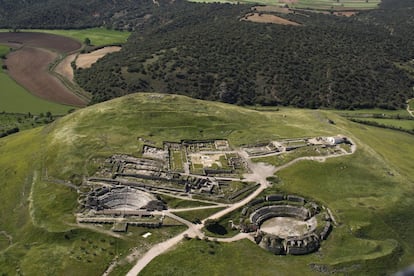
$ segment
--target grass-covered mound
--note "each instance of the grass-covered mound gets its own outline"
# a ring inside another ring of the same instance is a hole
[[[10,275],[18,273],[29,275],[38,273],[58,275],[66,274],[89,275],[101,275],[113,259],[124,257],[130,248],[137,247],[142,252],[155,243],[180,232],[183,227],[170,227],[152,230],[153,234],[147,241],[140,236],[146,229],[132,228],[127,235],[118,238],[104,227],[98,231],[76,225],[73,214],[77,208],[77,192],[56,179],[79,185],[83,177],[93,174],[98,166],[97,159],[117,153],[124,153],[139,156],[144,142],[159,145],[166,140],[225,138],[234,146],[283,138],[342,134],[350,136],[358,145],[356,155],[329,160],[325,163],[302,162],[279,173],[281,184],[272,188],[304,195],[330,207],[339,224],[318,253],[304,257],[281,257],[273,256],[249,242],[209,246],[203,250],[209,258],[199,254],[198,242],[187,242],[164,257],[158,257],[146,270],[149,276],[156,270],[165,275],[174,263],[176,269],[188,272],[196,265],[200,273],[214,265],[216,274],[225,274],[230,267],[240,267],[240,274],[251,271],[245,256],[258,256],[253,268],[260,274],[268,274],[274,270],[288,274],[292,266],[308,274],[321,270],[349,271],[355,273],[380,272],[385,269],[393,271],[413,261],[414,253],[410,245],[414,243],[414,223],[411,219],[413,202],[413,136],[395,131],[359,125],[328,111],[287,109],[276,111],[256,111],[219,103],[206,102],[175,95],[141,94],[131,95],[76,111],[47,126],[23,132],[0,139],[0,199],[2,206],[0,213],[0,272]],[[185,250],[193,262],[178,261]],[[232,252],[240,257],[226,258]],[[121,267],[115,271],[126,271]],[[328,123],[329,119],[336,124]]]

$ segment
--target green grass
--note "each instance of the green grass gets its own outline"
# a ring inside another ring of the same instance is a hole
[[[37,127],[50,123],[54,118],[49,118],[45,116],[42,117],[38,116],[34,116],[30,114],[25,114],[5,113],[0,113],[0,133],[7,131],[16,127],[19,128],[20,131]]]
[[[280,181],[266,192],[284,192],[302,195],[330,208],[339,223],[318,253],[300,257],[290,256],[274,256],[248,240],[229,244],[219,244],[193,240],[184,242],[174,250],[155,259],[144,271],[143,275],[187,274],[191,273],[215,275],[245,275],[254,271],[259,275],[290,275],[293,267],[298,275],[320,275],[313,267],[333,273],[367,275],[390,274],[414,261],[414,226],[412,207],[414,203],[413,136],[406,133],[356,124],[330,111],[281,108],[278,112],[250,110],[220,103],[206,102],[175,95],[135,94],[82,109],[59,119],[47,126],[26,131],[0,139],[0,200],[2,204],[0,211],[0,230],[13,237],[13,245],[0,252],[0,271],[12,275],[19,273],[30,275],[38,273],[58,275],[68,274],[87,275],[100,275],[115,256],[124,257],[132,246],[147,249],[153,244],[182,231],[183,227],[169,227],[158,229],[132,229],[121,240],[102,233],[80,228],[73,224],[77,193],[67,187],[46,181],[46,176],[67,180],[94,173],[95,167],[89,165],[91,159],[125,153],[139,156],[144,142],[137,140],[138,136],[161,147],[163,141],[179,141],[183,139],[200,139],[219,138],[228,139],[231,145],[235,146],[292,137],[333,136],[339,133],[348,136],[359,146],[355,155],[330,159],[323,163],[303,161],[276,173]],[[197,217],[201,219],[218,210],[176,213],[190,220]],[[144,240],[140,235],[146,230],[154,235]],[[130,264],[124,264],[118,271],[126,271]],[[328,118],[335,121],[335,125],[327,123]]]
[[[194,222],[200,220],[200,221],[219,211],[223,209],[222,207],[216,207],[218,208],[203,209],[199,210],[195,210],[183,212],[179,212],[175,213],[176,215],[181,217],[191,222]]]
[[[185,200],[178,198],[173,197],[171,196],[163,195],[159,195],[162,200],[167,203],[169,209],[170,208],[189,208],[194,207],[205,206],[212,205],[204,202],[189,200]]]
[[[342,270],[335,261],[341,261],[341,257],[331,256],[329,265],[321,264],[321,259],[325,259],[326,254],[331,253],[325,251],[317,254],[302,256],[276,256],[262,249],[249,240],[244,240],[231,243],[216,243],[212,241],[189,240],[184,242],[174,250],[160,256],[143,270],[139,275],[252,275],[252,273],[259,275],[321,275],[321,272],[311,268],[317,265],[324,267],[326,272],[341,272],[347,274],[357,275],[352,269]],[[356,259],[360,259],[364,258],[364,262],[360,264],[354,264],[351,259],[345,260],[352,266],[353,265],[363,271],[360,275],[376,275],[368,271],[371,265],[378,265],[385,268],[384,264],[374,261],[376,254],[384,254],[390,257],[394,257],[395,244],[391,241],[374,241],[369,243],[356,239],[349,244],[338,243],[336,248],[351,251],[353,247],[361,248],[361,251],[353,252],[352,256]]]
[[[326,149],[324,149],[320,147],[306,146],[278,155],[257,158],[251,159],[255,162],[264,162],[270,164],[271,164],[277,167],[283,165],[300,157],[315,156],[321,156],[329,154],[329,151],[334,149],[324,148]],[[317,149],[318,151],[315,150]]]
[[[378,123],[378,124],[391,127],[400,128],[404,130],[414,130],[414,120],[407,120],[399,119],[401,120],[395,119],[387,119],[369,118],[363,119],[363,121],[372,122]]]
[[[9,52],[9,50],[10,48],[6,46],[0,45],[0,57],[4,58]]]
[[[407,111],[405,109],[391,110],[381,109],[375,108],[377,109],[368,109],[348,110],[333,110],[333,113],[334,112],[341,115],[349,117],[364,117],[381,116],[388,117],[397,116],[404,117],[409,115]]]
[[[49,33],[69,37],[79,41],[83,43],[87,37],[89,38],[93,46],[102,46],[118,44],[122,44],[126,42],[131,33],[126,31],[122,31],[110,30],[103,28],[88,28],[90,29],[70,30],[45,30],[41,29],[21,30],[24,31],[28,31]]]

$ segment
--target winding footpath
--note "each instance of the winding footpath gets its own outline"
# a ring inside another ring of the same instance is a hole
[[[409,101],[410,102],[409,100],[407,103],[407,108],[406,109],[409,114],[413,117],[414,117],[414,110],[411,110],[410,107]],[[414,101],[414,99],[413,99],[410,101]]]
[[[240,150],[238,153],[245,158],[251,173],[244,175],[244,180],[242,181],[249,182],[254,181],[260,184],[259,188],[242,200],[236,203],[227,205],[223,204],[217,204],[213,206],[205,206],[182,209],[178,209],[160,212],[153,212],[157,215],[165,215],[182,223],[188,227],[187,230],[165,241],[155,245],[140,258],[132,269],[127,274],[127,276],[134,276],[139,274],[153,259],[169,250],[180,242],[186,236],[193,238],[198,237],[202,239],[206,238],[214,239],[220,242],[232,242],[247,238],[253,241],[253,237],[247,233],[242,233],[230,238],[216,238],[208,237],[201,230],[208,219],[218,219],[231,212],[247,204],[256,197],[264,190],[270,186],[270,184],[267,180],[267,177],[273,176],[275,172],[279,171],[292,165],[301,160],[310,160],[322,162],[329,158],[340,157],[353,154],[357,148],[356,144],[350,140],[352,144],[350,152],[342,150],[342,154],[335,154],[323,156],[305,157],[300,157],[289,162],[281,166],[277,167],[263,163],[253,163],[246,153],[246,152]],[[198,210],[218,207],[227,207],[203,220],[201,224],[194,224],[172,213],[172,212],[183,211]],[[262,156],[254,156],[256,158]]]

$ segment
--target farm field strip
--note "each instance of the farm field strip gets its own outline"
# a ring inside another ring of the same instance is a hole
[[[15,113],[25,113],[30,112],[36,114],[48,112],[55,114],[65,114],[75,106],[85,106],[85,101],[77,96],[76,87],[73,87],[73,72],[70,64],[71,60],[64,59],[64,64],[56,64],[55,74],[51,74],[49,66],[58,56],[53,52],[30,48],[28,49],[20,49],[24,52],[16,51],[10,55],[10,59],[5,62],[10,70],[8,74],[2,70],[0,74],[0,82],[2,86],[0,93],[0,111]],[[0,42],[7,46],[0,46],[0,54],[5,56],[9,51],[9,47],[36,47],[64,53],[68,53],[81,49],[82,43],[87,37],[96,47],[124,43],[131,33],[98,28],[79,30],[27,30],[17,33],[12,33],[7,30],[0,30]],[[28,56],[29,52],[36,56]],[[36,66],[37,62],[42,62]]]
[[[15,113],[20,113],[25,114],[29,113],[36,114],[50,112],[53,114],[66,114],[70,110],[74,108],[71,106],[63,105],[51,102],[40,98],[35,96],[30,93],[24,88],[18,84],[2,69],[0,69],[0,112]],[[0,55],[5,55],[9,52],[9,48],[5,46],[0,46]],[[1,60],[0,63],[4,63]]]
[[[33,94],[46,100],[62,104],[76,106],[84,106],[85,102],[74,94],[58,80],[58,79],[48,72],[49,64],[53,62],[57,57],[56,53],[39,48],[31,48],[25,47],[8,55],[8,57],[5,63],[7,65],[9,73],[15,80]]]
[[[126,31],[108,30],[104,28],[88,28],[90,29],[70,30],[57,30],[45,29],[47,30],[39,29],[29,29],[23,30],[29,32],[35,32],[53,34],[59,35],[71,38],[81,42],[84,42],[86,38],[90,39],[92,45],[96,47],[118,44],[122,44],[126,42],[131,33]]]
[[[328,0],[320,0],[316,1],[310,0],[298,0],[300,1],[293,0],[283,1],[259,0],[255,1],[247,0],[236,1],[230,0],[217,1],[213,0],[191,0],[191,2],[210,3],[216,2],[225,3],[234,3],[251,4],[255,3],[258,4],[262,4],[272,6],[284,6],[287,4],[290,8],[294,8],[324,10],[329,10],[333,8],[335,10],[361,10],[372,9],[377,8],[381,1],[375,0],[371,1],[359,0],[347,0],[335,2]]]

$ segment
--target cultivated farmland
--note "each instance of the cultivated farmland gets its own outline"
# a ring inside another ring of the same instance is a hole
[[[235,0],[224,0],[220,1],[212,0],[191,0],[194,2],[210,3],[214,2],[229,3],[238,3],[249,4],[254,3],[272,6],[279,6],[283,7],[287,5],[289,8],[300,9],[327,10],[333,10],[337,11],[346,10],[362,10],[373,9],[377,8],[381,1],[379,0],[373,0],[369,1],[361,0],[340,0],[336,1],[326,0],[281,0],[277,1],[265,0],[243,0],[239,1]]]
[[[11,77],[28,90],[34,95],[49,101],[72,106],[85,106],[85,101],[74,94],[49,72],[49,67],[57,58],[59,53],[66,53],[78,50],[82,46],[79,42],[72,39],[61,36],[37,33],[0,33],[0,43],[5,44],[17,49],[8,55],[5,64]]]
[[[66,114],[68,110],[72,109],[74,108],[70,106],[62,105],[45,100],[35,96],[31,94],[26,90],[15,82],[3,69],[0,69],[0,82],[1,86],[0,93],[0,112],[17,113],[22,113],[26,114],[28,113],[37,114],[49,112],[53,114]],[[9,47],[4,46],[0,46],[0,55],[5,57],[9,52]],[[4,126],[3,121],[0,125]],[[2,65],[3,61],[0,62]]]

